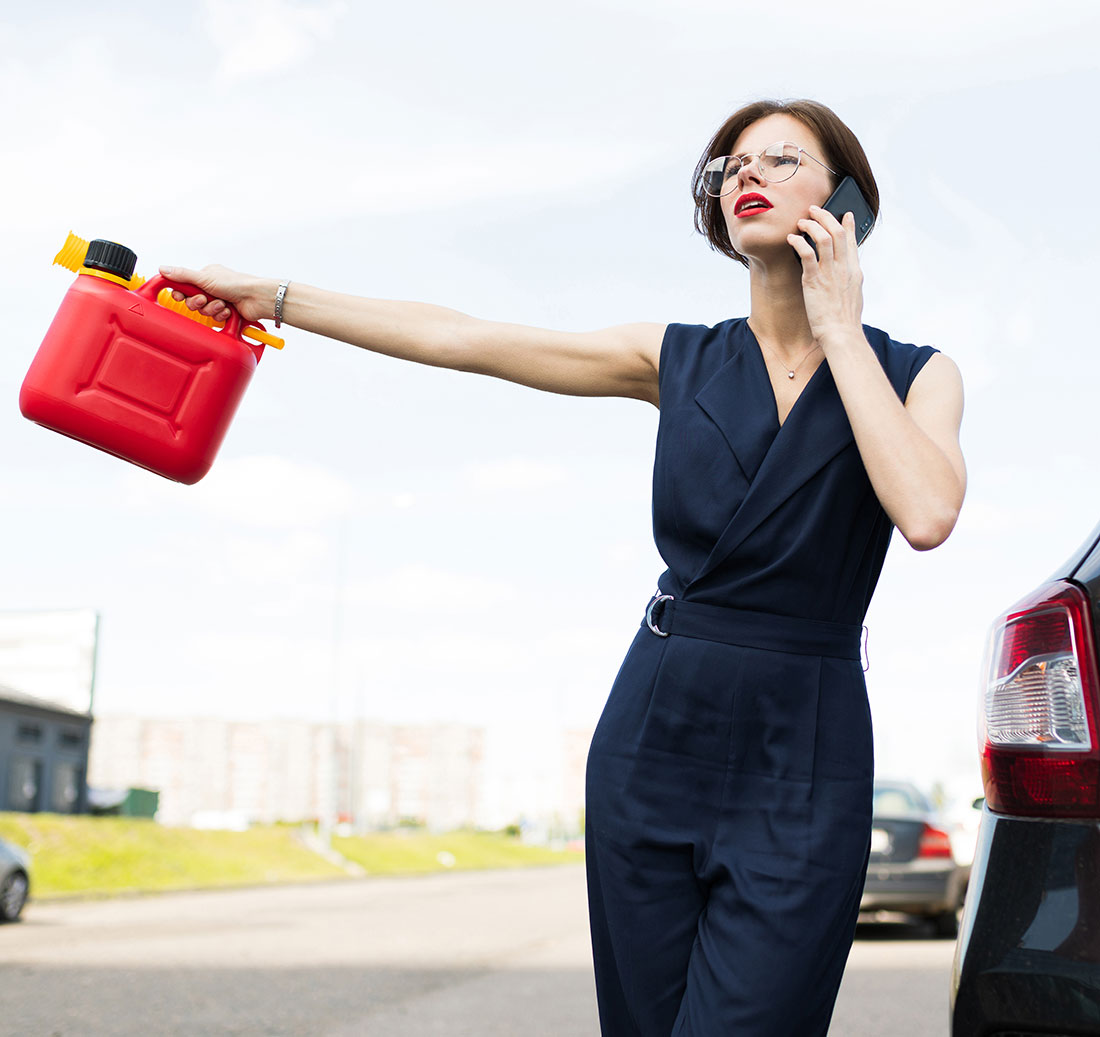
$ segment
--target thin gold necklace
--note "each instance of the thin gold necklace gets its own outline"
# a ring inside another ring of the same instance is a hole
[[[793,369],[789,368],[778,356],[773,350],[764,343],[760,342],[764,347],[781,365],[786,372],[789,379],[794,379],[799,368],[804,364],[808,357],[821,348],[820,344],[813,347],[799,362]]]

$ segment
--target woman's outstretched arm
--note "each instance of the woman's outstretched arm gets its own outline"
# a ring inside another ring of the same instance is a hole
[[[577,396],[619,396],[640,399],[658,405],[658,363],[665,325],[654,323],[627,324],[589,332],[562,332],[475,318],[449,308],[423,303],[368,299],[325,290],[292,281],[284,299],[283,322],[375,352],[424,364],[489,375],[546,391]],[[199,271],[164,266],[161,272],[173,280],[195,285],[201,292],[187,297],[187,306],[220,320],[228,316],[227,302],[234,305],[246,320],[271,319],[279,281],[240,274],[220,266],[208,266]]]

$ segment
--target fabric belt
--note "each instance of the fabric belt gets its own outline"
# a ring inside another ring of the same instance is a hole
[[[649,602],[643,622],[656,636],[677,635],[772,651],[860,660],[862,626],[800,618],[679,600],[658,592]]]

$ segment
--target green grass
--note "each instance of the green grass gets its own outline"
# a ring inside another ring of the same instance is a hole
[[[363,867],[371,874],[409,874],[451,869],[456,870],[510,867],[578,862],[583,860],[583,853],[575,850],[558,850],[525,844],[515,837],[503,833],[461,830],[443,834],[432,834],[415,830],[397,831],[332,839],[332,845],[340,854]],[[445,855],[446,864],[440,860],[440,855]]]
[[[163,827],[147,819],[86,817],[43,814],[0,814],[0,836],[30,851],[32,858],[32,890],[37,898],[78,894],[90,895],[137,891],[157,891],[341,877],[345,872],[300,845],[292,828],[280,826],[257,827],[245,832],[202,831]]]
[[[0,813],[0,836],[32,853],[32,894],[39,899],[78,895],[90,896],[258,884],[346,877],[344,870],[307,849],[297,840],[297,827],[287,825],[257,826],[243,832],[204,831],[164,827],[146,819],[32,814]],[[578,861],[584,858],[579,851],[557,851],[528,845],[503,833],[460,831],[437,836],[416,829],[333,839],[333,848],[371,874],[411,874],[453,869],[493,868]]]

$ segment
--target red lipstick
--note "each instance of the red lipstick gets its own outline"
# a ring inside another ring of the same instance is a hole
[[[773,207],[763,195],[752,191],[741,196],[735,204],[733,212],[736,217],[746,217],[764,211]]]

